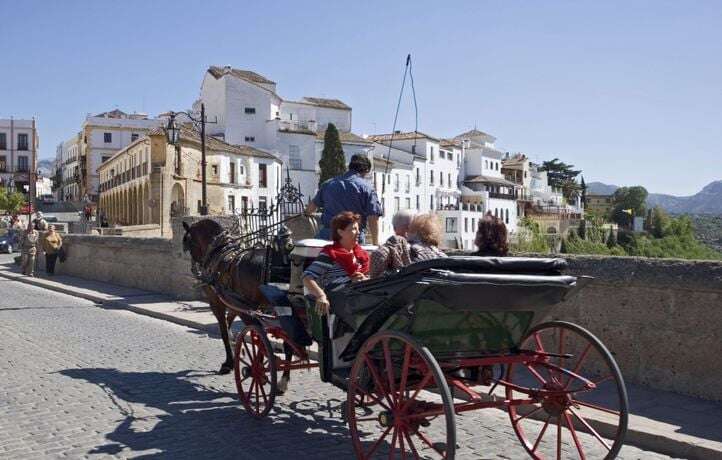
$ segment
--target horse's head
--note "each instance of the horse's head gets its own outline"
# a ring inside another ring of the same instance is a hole
[[[204,219],[192,225],[188,225],[185,221],[182,224],[185,230],[182,242],[184,252],[189,252],[194,263],[200,263],[203,259],[207,251],[208,247],[215,237],[222,232],[222,227],[215,221],[208,219]]]

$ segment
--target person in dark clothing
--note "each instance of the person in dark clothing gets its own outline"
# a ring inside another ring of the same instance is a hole
[[[321,185],[316,195],[306,208],[306,214],[310,215],[322,208],[321,222],[322,226],[317,237],[330,240],[332,235],[330,231],[332,219],[338,214],[348,211],[361,216],[360,229],[361,235],[359,240],[362,244],[366,242],[365,237],[368,230],[371,244],[378,244],[378,218],[384,214],[376,193],[371,185],[363,178],[370,172],[371,163],[365,155],[357,154],[352,156],[347,173],[328,180]]]
[[[488,215],[479,221],[478,229],[476,235],[475,244],[479,250],[474,255],[485,256],[497,256],[502,257],[508,255],[508,234],[506,226],[502,219]]]

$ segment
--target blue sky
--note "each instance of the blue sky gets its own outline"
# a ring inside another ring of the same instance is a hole
[[[157,0],[133,1],[39,1],[0,0],[0,57],[0,117],[38,117],[42,159],[54,156],[55,146],[78,130],[85,115],[117,108],[127,111],[144,111],[154,115],[167,110],[187,108],[197,98],[203,73],[208,64],[227,65],[254,70],[277,82],[282,97],[321,96],[339,98],[352,106],[355,133],[390,132],[406,54],[412,52],[419,109],[419,130],[438,136],[451,136],[475,126],[498,137],[497,145],[509,151],[523,151],[536,160],[559,158],[584,170],[585,180],[625,185],[642,184],[654,193],[693,194],[710,181],[722,179],[722,3],[715,1],[600,1],[344,2],[269,2]],[[400,129],[413,129],[413,108],[409,97],[403,104]]]

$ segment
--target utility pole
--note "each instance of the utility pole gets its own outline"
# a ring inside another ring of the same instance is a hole
[[[36,174],[35,175],[36,167],[36,124],[34,116],[32,119],[32,145],[31,164],[28,173],[29,183],[28,190],[28,221],[31,222],[31,216],[35,206]]]

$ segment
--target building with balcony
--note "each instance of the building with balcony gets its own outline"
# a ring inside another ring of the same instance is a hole
[[[369,155],[373,143],[351,132],[352,109],[340,100],[314,97],[304,97],[297,101],[283,99],[277,92],[277,83],[255,72],[227,67],[210,66],[207,70],[202,81],[199,100],[194,104],[194,110],[199,111],[203,102],[209,120],[216,122],[207,126],[207,133],[230,144],[254,147],[268,151],[279,157],[289,169],[292,180],[299,185],[307,200],[314,195],[318,186],[319,169],[318,165],[323,147],[325,130],[330,122],[338,129],[347,160],[356,153]]]
[[[13,186],[16,191],[28,193],[30,180],[29,173],[34,170],[33,160],[36,156],[39,140],[36,123],[32,120],[10,118],[8,119],[0,119],[0,186],[7,187]]]
[[[105,215],[111,225],[124,226],[134,226],[145,225],[155,227],[160,236],[170,237],[170,218],[174,216],[199,214],[202,201],[201,162],[201,144],[199,134],[193,129],[184,127],[181,131],[179,147],[168,144],[164,128],[157,128],[133,142],[102,163],[98,169],[100,195],[97,212]],[[281,185],[281,161],[271,153],[253,147],[232,145],[211,137],[206,140],[206,151],[207,202],[210,214],[230,214],[239,209],[269,207],[277,195]]]
[[[463,201],[470,203],[483,203],[486,211],[499,218],[505,223],[510,234],[516,232],[518,217],[517,201],[519,186],[515,183],[506,179],[501,170],[502,163],[505,153],[495,147],[496,138],[476,129],[458,135],[453,139],[461,143],[463,149],[464,162]]]
[[[374,174],[374,183],[377,193],[384,206],[385,215],[381,222],[381,238],[392,235],[391,218],[398,209],[413,209],[419,212],[434,212],[445,209],[457,208],[460,203],[461,192],[458,186],[461,157],[461,149],[440,139],[421,132],[399,132],[391,134],[380,134],[368,136],[373,142]],[[385,189],[380,185],[386,180]],[[454,247],[458,247],[454,236]]]

